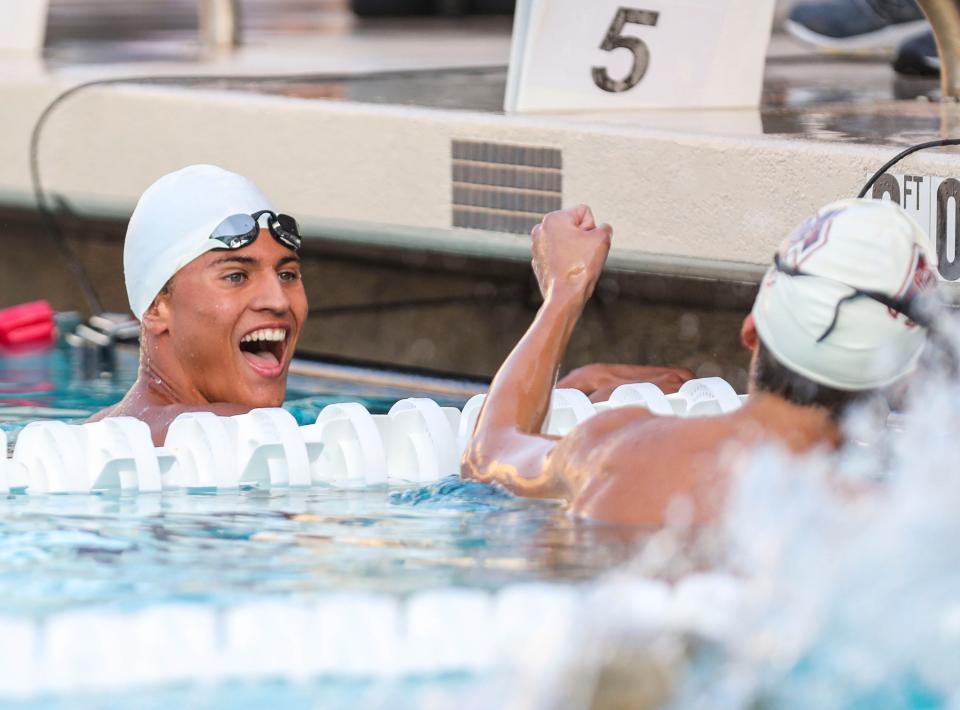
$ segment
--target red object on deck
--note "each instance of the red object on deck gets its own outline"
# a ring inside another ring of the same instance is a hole
[[[54,312],[49,303],[44,300],[23,304],[0,310],[0,346],[20,348],[25,347],[39,347],[53,344],[55,339],[55,329]]]

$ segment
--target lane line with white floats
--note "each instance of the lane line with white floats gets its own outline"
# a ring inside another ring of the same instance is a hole
[[[147,424],[134,418],[116,417],[78,426],[54,420],[32,422],[20,431],[11,460],[6,458],[7,438],[0,429],[0,492],[25,492],[29,494],[58,494],[109,491],[152,493],[178,490],[235,491],[243,487],[326,487],[357,488],[388,483],[428,483],[459,473],[459,460],[475,427],[485,395],[476,395],[460,410],[423,398],[400,399],[385,415],[372,414],[359,403],[331,404],[322,410],[314,424],[302,426],[284,409],[260,409],[227,418],[204,412],[182,414],[170,426],[163,447],[154,447]],[[636,405],[665,416],[709,416],[735,411],[746,400],[721,378],[705,378],[686,382],[677,393],[667,395],[651,383],[624,385],[615,390],[609,400],[595,405],[579,390],[555,389],[543,432],[562,436],[596,413]]]
[[[421,591],[403,598],[383,593],[330,593],[308,600],[280,597],[219,606],[187,603],[163,603],[127,611],[95,607],[55,612],[39,620],[0,614],[0,697],[25,697],[50,692],[105,691],[173,683],[286,679],[303,682],[312,678],[383,679],[483,673],[523,668],[534,655],[563,653],[565,649],[582,656],[576,635],[583,631],[585,618],[597,629],[607,624],[622,638],[626,631],[641,647],[666,633],[685,638],[720,639],[732,633],[747,599],[747,589],[734,577],[713,572],[684,577],[674,586],[652,579],[618,577],[582,585],[538,582],[509,585],[496,592],[456,587]]]

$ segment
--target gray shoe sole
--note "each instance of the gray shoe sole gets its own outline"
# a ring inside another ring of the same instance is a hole
[[[788,19],[784,24],[786,31],[799,40],[820,48],[836,51],[895,50],[900,43],[912,37],[928,28],[928,23],[925,19],[890,25],[874,32],[862,34],[847,38],[835,38],[819,34],[796,22]]]

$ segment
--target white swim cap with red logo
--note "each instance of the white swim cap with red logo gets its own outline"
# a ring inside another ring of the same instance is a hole
[[[921,291],[932,291],[936,286],[936,255],[925,233],[897,204],[887,201],[850,199],[828,204],[784,241],[777,254],[782,268],[772,267],[764,278],[752,312],[761,341],[782,365],[814,382],[843,391],[859,391],[885,387],[913,371],[926,341],[926,329],[874,298],[855,295],[858,290],[877,293],[898,301]]]

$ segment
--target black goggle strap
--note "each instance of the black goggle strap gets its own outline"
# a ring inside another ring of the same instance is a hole
[[[823,342],[834,330],[838,321],[841,306],[845,303],[856,299],[867,294],[855,290],[853,293],[839,300],[836,304],[833,317],[830,324],[823,334],[818,338],[816,342],[819,343]]]
[[[902,298],[893,298],[882,293],[857,289],[853,288],[853,292],[837,302],[831,323],[822,335],[817,339],[818,343],[823,342],[834,330],[837,324],[841,307],[846,303],[862,297],[866,297],[876,301],[916,323],[927,328],[931,326],[930,320],[915,307],[916,298],[920,291],[912,289]],[[792,277],[799,276],[817,276],[814,274],[808,274],[798,269],[784,266],[780,260],[779,253],[774,255],[774,266],[776,270]]]
[[[283,245],[295,251],[299,250],[301,243],[298,227],[295,219],[287,215],[281,214],[276,214],[269,210],[264,210],[251,215],[239,214],[226,218],[211,234],[210,238],[219,241],[228,249],[237,249],[247,246],[255,240],[259,233],[259,218],[265,214],[270,215],[268,228],[274,239]]]
[[[275,213],[269,210],[263,210],[251,215],[255,222],[259,223],[259,218],[265,214],[269,215],[268,228],[274,238],[282,244],[295,251],[299,250],[302,242],[299,232],[299,228],[295,219],[288,215],[281,213]]]
[[[299,232],[298,226],[295,219],[283,214],[277,214],[276,219],[271,221],[270,228],[272,234],[288,246],[295,250],[299,249],[302,241]]]

